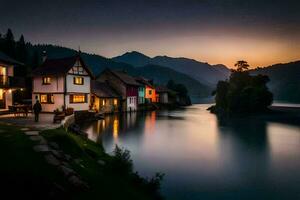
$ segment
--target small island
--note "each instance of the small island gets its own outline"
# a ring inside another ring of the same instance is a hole
[[[231,71],[231,74],[228,80],[218,82],[216,90],[211,94],[215,96],[215,100],[216,104],[208,109],[213,113],[217,114],[250,113],[254,113],[263,112],[267,111],[269,106],[273,103],[273,94],[268,90],[267,84],[270,80],[268,76],[264,75],[251,75],[249,72],[249,64],[245,61],[241,60],[234,65],[238,68]]]

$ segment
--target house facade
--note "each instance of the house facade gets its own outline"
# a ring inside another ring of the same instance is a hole
[[[25,83],[24,79],[20,78],[14,77],[14,67],[17,65],[22,65],[22,63],[20,63],[7,56],[7,55],[1,52],[0,53],[0,109],[7,109],[14,104],[13,95],[14,91],[19,89],[23,91]]]
[[[121,109],[120,98],[121,98],[119,94],[106,82],[92,81],[91,88],[91,107],[94,111],[102,113],[110,113],[119,112]]]
[[[76,111],[89,110],[90,101],[91,85],[91,80],[93,76],[90,70],[85,64],[79,55],[71,57],[58,59],[46,59],[42,65],[33,71],[33,86],[32,99],[33,105],[38,99],[42,106],[42,112],[52,112],[57,109],[61,110],[68,108],[72,108]]]
[[[112,70],[108,69],[106,69],[97,77],[97,81],[104,82],[106,82],[120,95],[121,99],[121,103],[120,101],[122,111],[136,111],[138,108],[138,89],[140,85],[136,80],[125,72]]]

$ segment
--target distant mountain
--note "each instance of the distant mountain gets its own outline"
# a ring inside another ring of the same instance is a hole
[[[158,56],[151,58],[139,52],[133,51],[134,52],[129,52],[117,57],[111,58],[116,61],[125,63],[130,64],[136,67],[139,67],[150,64],[163,66],[168,67],[179,72],[186,74],[202,83],[214,86],[219,80],[223,80],[229,77],[230,71],[226,66],[222,65],[216,65],[214,66],[207,63],[200,62],[192,59],[184,58],[174,58],[166,56]]]
[[[121,56],[114,57],[113,60],[117,62],[127,63],[136,67],[139,67],[147,65],[151,63],[151,58],[141,53],[136,51],[131,51],[133,52],[128,52],[124,54]]]
[[[268,75],[271,81],[270,81],[269,85],[271,92],[273,92],[275,100],[280,101],[282,101],[300,103],[300,61],[296,61],[298,62],[294,62],[283,64],[278,64],[270,66],[263,68],[256,69],[251,71],[251,73],[256,74],[261,74]]]
[[[97,75],[106,68],[122,70],[127,71],[129,74],[137,76],[144,76],[145,78],[154,79],[155,83],[161,84],[165,84],[171,79],[178,83],[182,83],[188,88],[189,92],[192,96],[205,97],[210,96],[212,89],[210,86],[203,84],[187,75],[176,71],[169,68],[156,65],[148,65],[141,67],[135,67],[129,64],[125,63],[117,62],[116,59],[114,60],[97,55],[84,53],[82,51],[81,55],[85,62],[91,69],[95,75]],[[58,58],[62,57],[71,56],[77,54],[78,52],[72,49],[67,48],[58,46],[50,45],[35,45],[30,47],[36,50],[41,53],[46,50],[48,58]],[[147,57],[142,55],[138,55],[137,51],[133,57],[140,57],[140,61],[137,60],[136,64],[143,59],[147,59]],[[129,54],[128,59],[129,57],[134,54]]]

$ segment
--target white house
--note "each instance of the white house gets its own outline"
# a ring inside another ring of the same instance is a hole
[[[0,109],[8,109],[8,107],[13,105],[14,102],[13,97],[13,92],[16,90],[20,89],[24,89],[24,85],[25,85],[24,79],[16,77],[14,77],[14,69],[15,65],[23,65],[23,64],[16,61],[9,57],[5,54],[1,52],[0,53]]]
[[[85,110],[89,110],[90,101],[91,85],[91,80],[93,76],[91,72],[87,66],[86,66],[81,57],[79,55],[71,57],[58,59],[46,59],[42,65],[33,71],[33,88],[32,99],[33,105],[38,99],[42,105],[42,112],[52,112],[57,109],[72,108],[76,111]]]

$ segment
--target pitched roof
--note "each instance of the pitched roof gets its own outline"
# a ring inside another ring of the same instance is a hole
[[[140,85],[135,79],[135,78],[129,75],[125,72],[113,70],[109,70],[112,74],[119,78],[120,80],[126,84],[136,86],[140,86]]]
[[[7,55],[2,52],[0,52],[0,61],[5,62],[10,64],[23,65],[24,65],[24,64],[15,60],[11,58]]]
[[[32,72],[32,74],[35,76],[46,75],[63,75],[67,74],[69,70],[73,67],[78,59],[79,59],[82,64],[82,65],[91,76],[92,76],[92,74],[90,70],[84,63],[80,56],[76,55],[76,56],[69,57],[56,59],[46,59],[44,63],[39,67]]]
[[[162,93],[169,92],[167,93],[172,92],[173,92],[175,91],[171,90],[165,86],[157,86],[156,88],[156,92],[158,93]]]
[[[139,83],[143,85],[146,85],[153,88],[155,87],[151,84],[149,80],[144,78],[145,77],[136,77],[135,80]]]
[[[113,89],[113,88],[109,86],[109,84],[105,82],[101,82],[93,80],[91,83],[91,92],[97,96],[99,97],[112,98],[117,98],[121,96]]]

